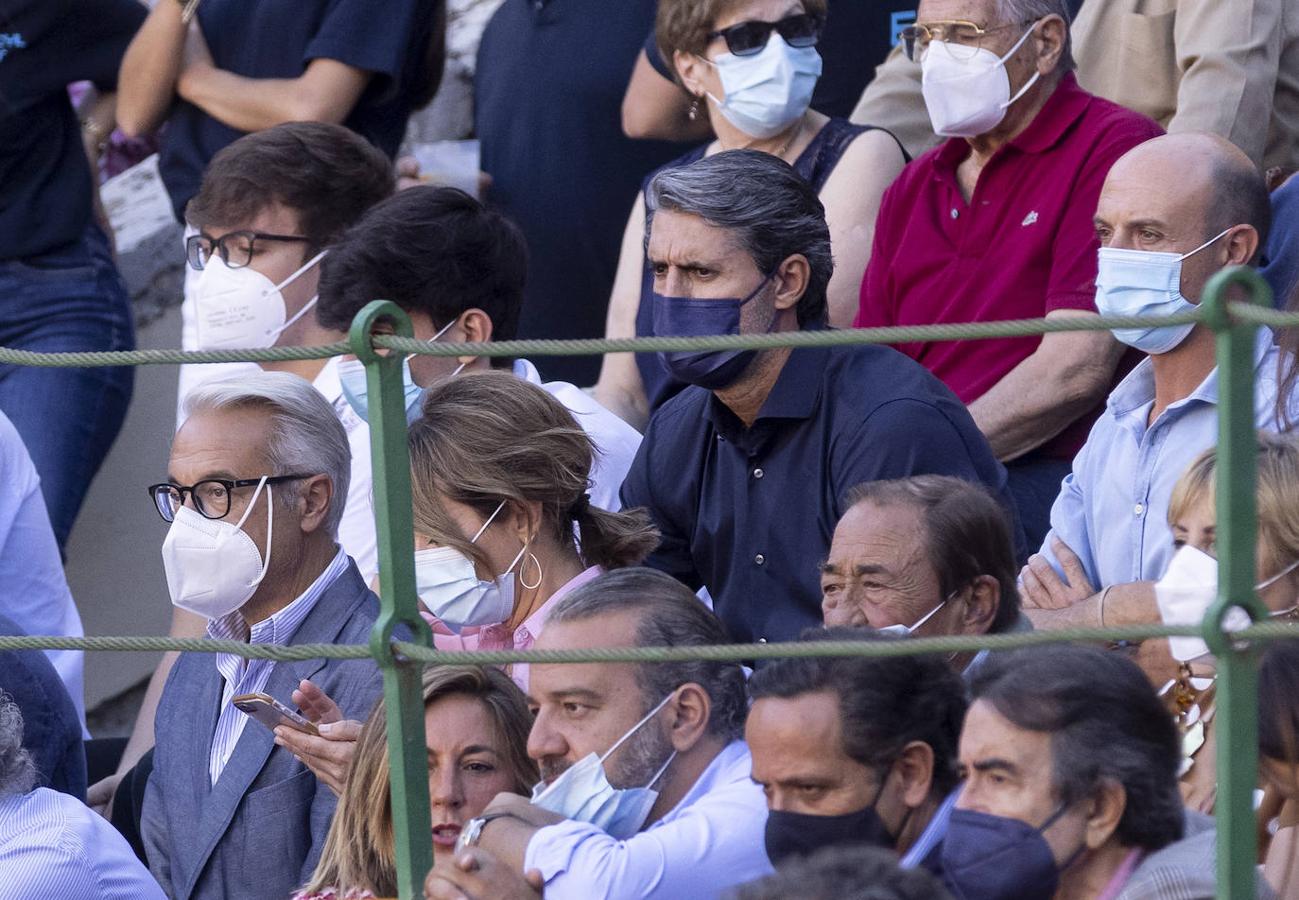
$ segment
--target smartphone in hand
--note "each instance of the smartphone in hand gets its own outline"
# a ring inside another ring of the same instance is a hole
[[[231,701],[234,706],[268,728],[273,729],[280,725],[285,725],[308,734],[319,735],[317,727],[299,713],[288,708],[266,693],[256,692],[235,696]]]

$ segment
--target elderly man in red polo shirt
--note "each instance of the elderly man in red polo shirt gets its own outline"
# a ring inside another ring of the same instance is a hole
[[[1098,243],[1091,223],[1100,190],[1112,163],[1134,146],[1163,132],[1154,121],[1083,91],[1074,79],[1066,0],[920,0],[916,24],[901,32],[908,53],[922,65],[924,98],[935,131],[949,139],[909,164],[883,197],[855,326],[859,327],[1093,315]],[[1050,506],[1114,378],[1123,350],[1108,332],[1072,332],[1001,340],[913,343],[898,347],[934,372],[965,403],[1007,470],[1030,547],[1048,531]]]

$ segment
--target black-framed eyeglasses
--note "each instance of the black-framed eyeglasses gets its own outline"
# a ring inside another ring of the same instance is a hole
[[[922,62],[931,42],[936,40],[945,43],[953,57],[963,61],[971,60],[981,47],[986,36],[1009,28],[1020,27],[1032,24],[1038,20],[1028,20],[987,27],[966,20],[944,20],[907,26],[899,30],[898,35],[903,45],[905,54],[911,61]]]
[[[232,494],[234,490],[258,485],[264,479],[256,478],[234,480],[226,479],[204,479],[188,487],[167,482],[150,485],[147,490],[160,516],[167,522],[172,522],[179,509],[184,505],[187,496],[193,500],[194,509],[207,519],[222,519],[229,513]],[[270,485],[312,477],[306,473],[265,477],[265,484]]]
[[[249,265],[255,252],[255,246],[258,241],[291,242],[309,242],[309,238],[302,236],[283,235],[251,231],[234,231],[215,239],[203,234],[191,235],[186,241],[186,256],[188,264],[195,270],[203,270],[213,253],[217,252],[229,268],[241,268]]]
[[[729,52],[737,56],[748,56],[757,54],[765,47],[773,30],[778,32],[788,45],[799,48],[811,47],[817,45],[824,23],[822,17],[809,13],[801,13],[773,22],[753,20],[742,22],[708,34],[709,41],[722,37],[725,41]]]

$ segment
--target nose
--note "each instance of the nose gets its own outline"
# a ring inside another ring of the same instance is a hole
[[[545,709],[538,712],[529,735],[526,749],[529,757],[538,762],[547,758],[561,758],[566,756],[569,750],[567,742],[559,731],[551,727],[550,717]]]
[[[692,295],[690,281],[685,275],[682,270],[675,266],[669,266],[667,271],[663,278],[661,292],[666,296],[687,297]]]
[[[439,807],[457,808],[463,804],[463,793],[461,789],[459,771],[453,767],[444,767],[437,771],[430,773],[429,787],[431,805]]]

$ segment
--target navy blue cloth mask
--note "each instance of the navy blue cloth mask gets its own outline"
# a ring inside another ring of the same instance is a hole
[[[653,335],[661,337],[735,335],[740,333],[741,309],[755,298],[771,278],[769,273],[745,298],[700,299],[685,297],[674,297],[653,293]],[[738,379],[756,356],[755,350],[663,351],[658,355],[668,372],[681,381],[710,390],[724,388]],[[768,332],[773,331],[779,316],[774,313]]]
[[[1062,806],[1037,828],[1023,821],[958,808],[953,810],[941,850],[943,879],[948,889],[957,900],[1050,900],[1057,890],[1060,870],[1067,867],[1078,854],[1074,855],[1064,867],[1057,866],[1053,852],[1041,833],[1061,817],[1067,807]]]

